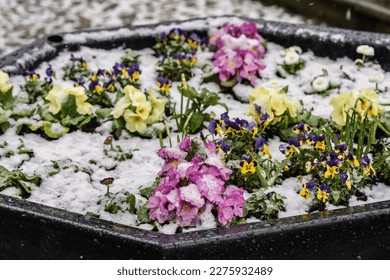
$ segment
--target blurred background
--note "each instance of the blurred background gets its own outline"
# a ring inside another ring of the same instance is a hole
[[[53,33],[86,29],[106,28],[127,25],[137,25],[170,20],[181,20],[197,17],[227,15],[233,15],[272,20],[323,25],[369,31],[390,33],[390,0],[251,0],[190,0],[186,1],[176,0],[63,0],[56,1],[45,0],[0,0],[0,56],[4,55],[29,42],[44,35]]]

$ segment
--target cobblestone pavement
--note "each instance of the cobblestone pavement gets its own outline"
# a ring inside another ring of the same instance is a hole
[[[118,1],[112,0],[62,0],[58,1],[44,0],[0,0],[0,56],[15,50],[19,46],[29,42],[43,35],[56,32],[73,31],[84,29],[104,28],[117,26],[143,24],[175,19],[179,20],[197,17],[223,15],[231,14],[253,18],[261,18],[294,22],[300,22],[304,21],[301,17],[289,14],[279,7],[262,5],[259,1],[241,0],[190,0],[186,1],[172,0],[122,0]]]

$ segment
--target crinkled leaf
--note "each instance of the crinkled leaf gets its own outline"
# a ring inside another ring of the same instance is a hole
[[[156,179],[156,180],[151,186],[139,189],[140,194],[144,197],[149,199],[152,195],[154,191],[157,187],[159,183],[159,179]]]

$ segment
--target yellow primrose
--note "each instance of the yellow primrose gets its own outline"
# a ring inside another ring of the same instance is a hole
[[[142,118],[140,119],[147,120],[152,109],[150,102],[145,102],[145,103],[138,105],[136,109],[136,114]]]
[[[328,198],[328,196],[327,192],[323,191],[322,190],[318,188],[317,197],[317,199],[323,202],[324,204]]]
[[[142,105],[146,106],[145,103],[147,102],[145,94],[141,91],[137,89],[133,86],[127,85],[124,89],[124,95],[123,97],[119,99],[111,113],[112,114],[114,118],[118,118],[123,115],[125,109],[126,109],[131,105],[135,106],[136,107],[140,105]]]
[[[9,75],[6,73],[2,71],[0,71],[0,91],[1,93],[5,93],[9,91],[13,86],[10,84],[9,83]]]
[[[304,186],[299,193],[300,195],[301,196],[307,200],[310,198],[310,193],[306,187],[305,184]]]
[[[146,120],[144,120],[137,114],[133,112],[128,109],[127,108],[124,112],[123,116],[126,122],[126,129],[130,131],[131,132],[137,132],[141,133],[145,131],[147,127],[147,125]]]
[[[356,101],[356,97],[358,93],[356,92],[355,92],[346,91],[341,93],[337,96],[331,99],[330,103],[333,107],[333,111],[331,113],[331,117],[334,122],[338,125],[343,127],[346,123],[346,119],[347,113],[350,109],[354,107]]]
[[[76,100],[77,112],[82,115],[89,115],[93,113],[93,108],[91,104],[85,101],[88,99],[88,96],[86,95],[84,87],[78,86],[77,87],[69,88],[65,88],[64,90],[67,95],[74,95]]]
[[[58,114],[61,109],[62,104],[66,98],[67,97],[67,93],[60,87],[58,86],[54,86],[50,91],[46,97],[45,99],[50,102],[49,105],[49,109],[48,107],[49,112],[55,115]]]
[[[165,109],[166,100],[161,99],[157,99],[155,95],[153,90],[150,90],[149,93],[149,99],[152,109],[152,111],[148,119],[148,123],[153,123],[158,122],[163,120]]]
[[[88,115],[92,114],[92,105],[87,102],[85,102],[88,98],[83,87],[77,86],[79,87],[67,88],[62,88],[58,86],[54,86],[47,95],[45,99],[50,102],[48,107],[49,112],[55,115],[59,113],[62,107],[63,103],[69,95],[73,95],[75,97],[77,109],[77,112],[82,115]]]
[[[258,113],[254,107],[254,104],[260,106],[265,112],[269,114],[270,118],[268,119],[272,120],[276,117],[281,117],[287,110],[292,117],[296,117],[300,106],[299,102],[293,100],[279,89],[271,87],[270,88],[260,87],[252,91],[249,97],[250,103],[250,107],[246,110],[246,115],[251,116],[256,122],[256,118],[259,118]]]

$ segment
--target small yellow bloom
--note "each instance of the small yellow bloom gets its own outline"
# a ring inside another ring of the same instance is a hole
[[[339,168],[336,166],[332,166],[332,167],[328,165],[326,165],[327,170],[326,170],[325,174],[325,178],[327,178],[331,177],[333,179],[336,174],[339,174]]]
[[[349,179],[345,182],[348,190],[351,190],[352,186],[351,187],[351,183]]]
[[[372,175],[370,174],[374,174],[375,176],[376,172],[371,163],[369,165],[364,167],[363,170],[363,174],[367,176]]]
[[[191,49],[197,49],[197,45],[198,46],[196,41],[191,40],[193,39],[188,39],[188,44]]]
[[[249,164],[246,160],[242,160],[244,161],[241,161],[240,166],[242,174],[251,174],[255,173],[256,169],[257,163],[256,161],[251,161]]]
[[[324,191],[322,191],[322,190],[318,188],[317,197],[317,199],[323,202],[324,204],[328,198],[328,194]]]
[[[138,71],[134,71],[133,75],[132,73],[132,78],[134,82],[138,81],[139,79],[140,73]]]
[[[96,85],[95,88],[95,92],[99,94],[103,93],[104,91],[104,90],[100,85]]]
[[[300,195],[301,196],[307,200],[310,198],[310,193],[306,187],[307,186],[304,186],[299,193]]]
[[[315,148],[322,151],[325,151],[326,148],[325,141],[317,141],[315,145]]]
[[[272,159],[272,155],[269,150],[269,147],[265,145],[264,144],[261,154],[261,156],[264,156],[266,155],[270,158],[268,159]]]

